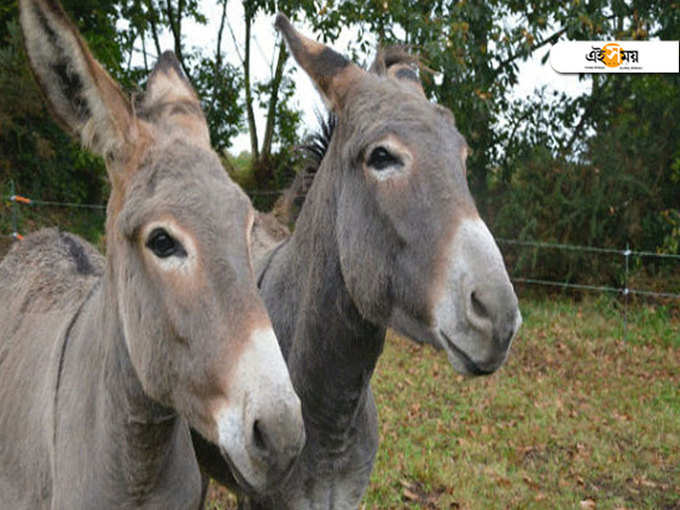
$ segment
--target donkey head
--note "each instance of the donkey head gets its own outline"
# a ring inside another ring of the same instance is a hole
[[[337,208],[335,232],[343,279],[355,304],[363,316],[374,323],[393,327],[415,339],[442,345],[455,369],[467,374],[489,374],[501,366],[521,322],[517,300],[495,241],[479,216],[467,185],[465,163],[468,148],[449,110],[428,102],[412,65],[414,59],[400,51],[381,52],[368,73],[327,47],[298,34],[286,18],[279,14],[276,23],[298,63],[306,71],[338,118],[333,138],[315,180],[315,186],[333,186],[333,204]]]
[[[284,475],[304,443],[304,433],[299,400],[295,394],[266,310],[257,292],[250,260],[248,237],[254,214],[248,198],[227,176],[210,145],[207,125],[194,91],[171,53],[162,55],[148,81],[146,93],[138,104],[133,104],[90,53],[89,49],[56,0],[21,0],[21,19],[32,68],[56,118],[87,147],[104,157],[112,189],[107,212],[107,270],[104,286],[110,315],[122,347],[146,396],[175,410],[207,439],[219,445],[236,473],[247,484],[261,491]]]

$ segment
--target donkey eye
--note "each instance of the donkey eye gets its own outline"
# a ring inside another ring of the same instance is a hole
[[[162,228],[156,228],[150,234],[147,241],[146,246],[153,251],[156,256],[160,258],[166,258],[174,255],[179,256],[186,256],[186,252],[179,241],[176,240],[172,237]]]
[[[366,163],[368,166],[378,170],[383,170],[392,166],[401,166],[403,164],[400,158],[390,153],[388,150],[381,146],[380,146],[373,149]]]

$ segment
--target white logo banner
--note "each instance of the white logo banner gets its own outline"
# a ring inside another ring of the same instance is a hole
[[[568,41],[555,44],[551,49],[550,61],[553,69],[559,73],[679,73],[680,41]]]

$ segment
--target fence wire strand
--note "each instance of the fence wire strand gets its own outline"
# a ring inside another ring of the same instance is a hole
[[[501,244],[548,249],[555,249],[580,252],[606,254],[624,256],[628,262],[629,257],[644,257],[680,260],[680,254],[660,253],[645,251],[634,251],[627,248],[625,250],[539,241],[497,238],[497,242]],[[519,283],[601,292],[614,293],[626,296],[631,295],[637,295],[658,298],[680,299],[680,294],[675,293],[651,291],[643,289],[618,288],[609,286],[581,284],[523,277],[513,277],[512,280]],[[16,204],[56,207],[79,208],[105,210],[107,205],[99,204],[88,204],[39,200],[15,195],[12,181],[12,194],[4,198],[12,203],[13,232],[9,234],[0,234],[4,238],[19,239],[23,238],[18,231]],[[284,194],[284,190],[250,190],[245,193],[250,196],[272,196]]]
[[[554,281],[520,277],[512,277],[513,282],[557,287],[564,288],[570,288],[578,290],[583,290],[614,293],[624,295],[630,294],[651,297],[661,298],[680,299],[680,294],[650,291],[641,289],[620,288],[607,286],[602,286],[582,284],[577,284],[566,282],[560,282]]]
[[[574,245],[537,241],[496,238],[497,242],[504,244],[533,247],[555,249],[560,249],[572,251],[589,252],[607,254],[617,254],[623,256],[639,256],[665,258],[680,260],[680,254],[660,253],[645,251],[636,251],[625,249],[625,250],[578,245]]]

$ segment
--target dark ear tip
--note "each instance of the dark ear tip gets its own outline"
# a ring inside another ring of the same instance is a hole
[[[280,12],[276,15],[274,26],[279,31],[286,31],[291,30],[292,26],[287,16]]]
[[[170,66],[179,65],[178,60],[174,52],[170,50],[166,50],[159,56],[156,66]]]
[[[160,55],[153,69],[152,75],[158,72],[163,72],[167,74],[169,70],[173,70],[177,73],[179,77],[186,80],[186,77],[182,69],[179,61],[173,51],[167,50]]]

